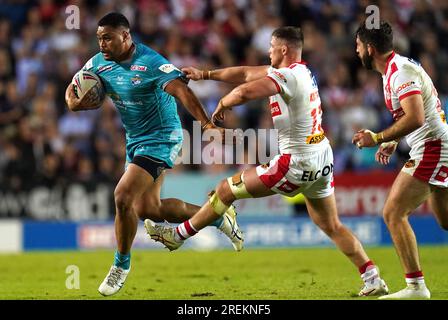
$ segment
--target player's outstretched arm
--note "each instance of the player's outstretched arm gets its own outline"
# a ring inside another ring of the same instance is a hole
[[[244,103],[250,100],[264,98],[280,93],[279,89],[276,85],[272,80],[265,76],[263,78],[256,80],[240,85],[234,89],[220,100],[218,105],[212,116],[212,122],[221,121],[224,119],[224,111],[233,107]]]
[[[99,107],[97,106],[90,106],[83,103],[83,99],[80,99],[76,97],[74,90],[73,84],[71,82],[66,89],[65,95],[65,99],[68,107],[71,111],[76,111],[89,110],[96,109]]]
[[[175,79],[168,84],[165,88],[165,91],[179,100],[183,106],[187,109],[192,116],[201,123],[202,130],[215,129],[219,130],[222,137],[222,142],[225,143],[226,142],[225,135],[225,129],[217,126],[212,123],[207,114],[205,110],[199,100],[190,88],[184,82],[179,79]]]
[[[187,85],[187,84],[179,79],[175,79],[168,84],[165,88],[165,91],[179,100],[181,103],[189,112],[195,119],[201,122],[202,127],[206,126],[210,122],[206,112],[199,100],[193,92]]]
[[[202,70],[192,67],[187,67],[181,69],[186,74],[187,78],[197,81],[200,80],[213,80],[236,84],[240,84],[249,82],[266,76],[269,66],[265,65],[266,66],[244,66],[230,67],[221,69],[209,70]]]

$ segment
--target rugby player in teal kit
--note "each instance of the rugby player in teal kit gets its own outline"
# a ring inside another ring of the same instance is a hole
[[[143,220],[148,218],[152,220],[179,223],[191,217],[201,208],[178,199],[160,199],[160,193],[166,168],[172,168],[182,144],[182,130],[174,97],[182,104],[201,125],[204,130],[215,128],[221,130],[213,126],[201,104],[189,87],[183,73],[158,53],[144,45],[132,41],[129,23],[125,16],[119,13],[109,13],[98,22],[97,35],[100,51],[85,64],[84,69],[95,73],[101,78],[106,92],[114,103],[121,117],[126,133],[126,169],[114,191],[116,211],[115,220],[115,232],[117,243],[114,262],[108,274],[98,289],[101,294],[107,296],[114,294],[121,289],[130,270],[131,247],[136,233],[139,219]],[[234,208],[229,208],[223,218],[214,225],[230,238],[235,249],[241,251],[243,240],[236,219]],[[71,111],[88,110],[93,108],[77,98],[71,83],[66,89],[66,102]]]

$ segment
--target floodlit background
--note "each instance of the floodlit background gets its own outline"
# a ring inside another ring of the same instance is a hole
[[[268,51],[271,32],[281,25],[301,26],[305,39],[303,58],[318,80],[324,114],[323,127],[333,146],[336,192],[340,214],[366,245],[390,244],[390,238],[381,218],[381,210],[391,183],[408,156],[409,147],[402,141],[390,165],[384,168],[374,162],[375,148],[358,150],[350,142],[353,133],[361,128],[368,128],[375,131],[387,127],[392,119],[384,104],[381,75],[363,69],[355,52],[354,31],[366,17],[365,8],[370,4],[378,5],[382,17],[393,25],[396,51],[420,61],[435,83],[444,110],[447,106],[448,84],[448,2],[412,0],[379,1],[221,0],[59,1],[55,0],[17,1],[1,0],[0,5],[0,252],[15,252],[40,249],[111,249],[115,247],[113,228],[113,190],[123,171],[125,155],[124,133],[117,112],[109,99],[99,110],[74,113],[67,110],[64,100],[64,91],[71,78],[98,49],[95,34],[98,20],[109,11],[121,11],[131,22],[133,41],[144,43],[162,54],[178,67],[193,66],[209,69],[238,65],[269,64]],[[246,233],[246,247],[268,247],[329,245],[328,239],[308,220],[302,198],[288,199],[278,196],[263,199],[239,201],[237,207],[242,227]],[[219,180],[242,169],[247,165],[199,165],[181,164],[168,171],[162,197],[177,197],[196,204],[204,203],[207,194]],[[234,109],[223,125],[229,128],[272,128],[272,123],[267,100],[259,100]],[[448,236],[437,226],[426,204],[418,209],[412,222],[421,243],[448,243]],[[210,114],[221,97],[231,90],[230,86],[213,81],[189,82]],[[214,229],[207,228],[200,237],[189,243],[190,247],[210,249],[230,246]],[[72,3],[80,8],[80,29],[66,29],[68,15],[65,10]],[[159,246],[148,240],[141,227],[135,242],[135,247],[154,248]],[[192,118],[180,104],[178,108],[184,128],[192,132]],[[276,143],[268,137],[263,142],[268,146]]]

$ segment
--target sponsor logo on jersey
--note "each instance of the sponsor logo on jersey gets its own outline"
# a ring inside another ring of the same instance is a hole
[[[147,69],[147,67],[145,66],[135,65],[131,65],[130,70],[133,71],[146,71]]]
[[[129,105],[133,106],[134,105],[138,105],[142,106],[143,104],[143,102],[138,100],[121,100],[121,103],[124,105]]]
[[[403,84],[398,87],[396,91],[397,94],[402,90],[409,87],[416,84],[415,83],[414,81],[410,81],[408,82]]]
[[[124,77],[122,76],[117,76],[116,79],[116,84],[120,85],[124,85],[125,84]]]
[[[317,144],[321,142],[325,137],[324,132],[322,132],[315,134],[311,135],[306,138],[306,143],[309,144]]]
[[[135,75],[135,76],[131,78],[131,82],[133,86],[139,85],[142,81],[142,79],[139,75]]]
[[[164,64],[162,65],[158,68],[158,69],[165,73],[170,73],[175,70],[180,71],[179,69],[172,64]]]
[[[278,102],[274,102],[270,104],[271,114],[272,117],[278,116],[282,114],[281,109]]]
[[[126,105],[124,105],[122,101],[120,96],[116,93],[108,93],[109,96],[112,100],[115,106],[120,109],[125,109],[126,111]]]
[[[285,83],[287,83],[287,81],[284,75],[278,71],[274,70],[272,70],[272,73],[278,78]]]

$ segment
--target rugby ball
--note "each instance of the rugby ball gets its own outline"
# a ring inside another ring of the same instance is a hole
[[[83,104],[89,106],[93,108],[101,106],[103,101],[105,97],[105,91],[101,80],[95,73],[88,71],[84,70],[80,70],[73,76],[72,83],[74,88],[74,92],[77,98],[81,99]]]

